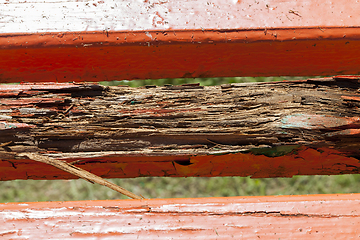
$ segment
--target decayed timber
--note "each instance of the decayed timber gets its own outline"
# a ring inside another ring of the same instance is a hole
[[[338,195],[279,196],[275,197],[241,197],[223,198],[173,199],[104,201],[21,203],[0,204],[0,236],[7,239],[142,239],[235,239],[351,239],[360,236],[359,194]]]
[[[358,74],[360,62],[358,55],[360,47],[360,3],[355,1],[339,0],[334,1],[310,0],[285,1],[281,0],[264,1],[244,0],[188,0],[180,1],[172,0],[160,1],[156,0],[144,1],[110,1],[69,0],[47,1],[40,0],[26,1],[0,1],[0,28],[0,82],[29,81],[101,81],[105,80],[192,77],[249,76],[275,76],[293,75],[297,76],[351,74]]]
[[[294,175],[360,173],[360,153],[359,146],[360,122],[358,107],[360,103],[360,97],[358,93],[360,77],[347,76],[287,82],[228,84],[220,86],[205,87],[194,84],[174,86],[132,88],[127,86],[109,87],[85,83],[0,85],[0,180],[25,179],[55,179],[76,177],[51,166],[29,160],[19,155],[28,152],[38,153],[66,161],[102,177],[177,176],[217,176],[290,177]]]

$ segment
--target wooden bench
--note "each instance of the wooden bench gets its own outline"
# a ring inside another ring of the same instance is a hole
[[[155,1],[133,2],[102,1],[12,2],[0,3],[0,11],[8,14],[0,20],[3,25],[0,36],[0,83],[23,82],[17,85],[0,85],[0,180],[31,179],[72,179],[78,176],[30,158],[32,153],[48,159],[57,159],[75,169],[83,169],[103,178],[127,178],[147,176],[179,177],[216,176],[289,177],[296,175],[358,174],[360,170],[358,107],[360,103],[358,68],[360,63],[359,3],[316,1],[211,1]],[[287,238],[350,238],[359,236],[358,194],[328,195],[176,199],[25,203],[0,204],[0,236],[9,239],[41,238],[70,239],[164,238],[187,239],[191,237],[220,239]],[[210,87],[195,84],[156,86],[132,88],[126,86],[106,87],[91,82],[108,80],[187,77],[274,76],[280,75],[304,76],[331,75],[335,76],[283,82],[230,84]]]

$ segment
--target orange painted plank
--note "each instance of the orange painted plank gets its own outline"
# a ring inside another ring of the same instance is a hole
[[[282,177],[291,177],[295,175],[323,175],[356,174],[360,174],[360,164],[358,159],[349,153],[327,148],[314,148],[302,146],[289,146],[292,151],[281,156],[271,156],[270,153],[280,154],[285,150],[276,148],[264,149],[258,149],[259,153],[229,153],[221,155],[190,155],[154,156],[134,154],[133,156],[129,155],[106,155],[85,159],[80,159],[74,158],[65,160],[69,162],[80,161],[75,165],[100,176],[106,178],[127,178],[151,176],[172,177],[205,177],[228,176],[251,176],[255,178]],[[0,163],[0,180],[31,179],[72,179],[77,177],[52,166],[26,159],[3,159]]]
[[[0,82],[29,81],[92,81],[157,78],[194,77],[303,75],[358,74],[360,41],[360,18],[358,14],[360,10],[360,3],[340,0],[330,2],[322,0],[312,1],[307,0],[289,1],[275,0],[270,3],[250,0],[235,1],[231,0],[218,0],[210,2],[205,0],[189,1],[147,1],[136,3],[104,1],[91,3],[86,1],[69,1],[45,2],[37,0],[30,3],[15,1],[0,4],[0,11],[6,11],[8,15],[0,32]]]
[[[136,239],[242,239],[346,239],[358,238],[360,234],[359,226],[360,222],[359,208],[360,204],[360,194],[345,194],[339,195],[276,196],[184,199],[121,200],[103,201],[19,203],[0,204],[0,235],[4,239]]]
[[[265,83],[224,85],[219,87],[176,86],[172,89],[167,87],[145,88],[110,87],[105,90],[97,84],[60,83],[4,85],[0,85],[0,93],[8,96],[0,100],[1,119],[0,124],[0,180],[29,179],[70,179],[76,177],[53,167],[27,159],[19,154],[29,151],[42,154],[69,162],[75,162],[77,166],[105,178],[127,178],[149,176],[188,177],[242,176],[263,177],[291,177],[295,175],[307,175],[356,174],[360,172],[359,134],[360,119],[356,113],[358,109],[359,76],[336,77],[327,78]],[[227,122],[227,119],[235,120],[250,119],[254,116],[266,117],[267,112],[278,118],[266,118],[255,125],[243,124],[251,129],[239,129],[240,123]],[[240,108],[233,110],[233,100],[240,99],[240,95],[245,97],[258,95],[260,100],[243,100],[242,106],[248,106],[249,109]],[[175,124],[171,125],[164,124],[176,119],[193,123],[188,125]],[[184,96],[194,101],[177,104],[182,101]],[[224,116],[228,113],[232,113],[226,117],[224,123],[218,116]],[[165,120],[160,124],[152,122],[153,119]],[[214,108],[220,114],[213,118]],[[145,145],[136,145],[143,143],[137,140],[146,141]],[[142,99],[136,105],[134,99]],[[251,106],[261,109],[255,111]],[[182,113],[191,113],[188,117]],[[177,98],[177,93],[184,94]],[[89,138],[97,141],[88,142]],[[180,87],[197,87],[184,89]],[[142,119],[139,125],[138,119]]]

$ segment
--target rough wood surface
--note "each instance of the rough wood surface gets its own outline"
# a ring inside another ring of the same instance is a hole
[[[109,80],[188,77],[271,76],[299,76],[347,74],[358,74],[360,40],[360,2],[345,0],[328,1],[322,0],[301,0],[293,1],[275,0],[267,1],[241,0],[182,0],[116,1],[63,0],[51,1],[36,0],[28,1],[0,1],[0,36],[0,82],[29,81],[98,81]]]
[[[50,166],[24,159],[18,155],[25,152],[38,153],[70,162],[101,177],[178,176],[227,176],[231,175],[261,177],[290,177],[297,174],[330,174],[359,173],[360,168],[359,137],[360,133],[358,111],[360,95],[358,94],[359,78],[350,76],[287,82],[231,84],[211,87],[203,87],[196,84],[173,86],[133,88],[125,86],[109,87],[85,83],[0,85],[0,167],[0,180],[23,179],[54,179],[75,177]]]
[[[360,231],[358,227],[360,223],[359,207],[360,203],[359,194],[343,195],[278,196],[274,197],[243,197],[221,198],[133,200],[109,201],[58,202],[28,203],[16,203],[0,204],[0,236],[5,239],[138,239],[277,239],[350,239],[359,237]]]

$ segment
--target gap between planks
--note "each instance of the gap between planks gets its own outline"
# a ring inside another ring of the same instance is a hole
[[[92,183],[97,183],[101,185],[105,186],[120,193],[133,199],[144,199],[144,197],[140,196],[137,195],[121,187],[102,178],[98,176],[80,168],[73,165],[60,160],[54,159],[49,157],[34,153],[24,153],[19,156],[26,156],[30,159],[36,161],[51,165],[57,168],[86,180]]]

